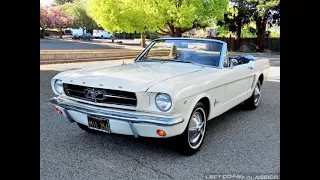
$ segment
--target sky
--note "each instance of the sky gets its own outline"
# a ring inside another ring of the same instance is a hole
[[[40,4],[44,5],[48,5],[54,2],[54,0],[40,0]]]

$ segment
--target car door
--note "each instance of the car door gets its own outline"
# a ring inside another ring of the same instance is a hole
[[[231,67],[230,66],[228,55],[226,57],[225,64],[228,64],[224,66],[225,76],[225,100],[226,110],[240,103],[246,99],[247,97],[247,93],[249,89],[249,83],[251,75],[251,66],[248,64],[239,64],[235,66]]]

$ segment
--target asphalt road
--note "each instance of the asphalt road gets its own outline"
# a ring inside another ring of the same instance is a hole
[[[40,40],[40,50],[69,50],[88,49],[116,49],[120,48],[116,46],[107,45],[100,43],[95,43],[84,41],[86,42],[82,42],[78,40],[63,41],[61,40]]]
[[[119,61],[112,62],[97,62],[85,63],[45,65],[40,66],[40,179],[44,180],[55,179],[72,179],[76,180],[87,179],[189,179],[205,179],[210,175],[217,175],[238,174],[242,175],[278,173],[280,172],[280,84],[279,64],[272,66],[271,75],[263,86],[261,104],[256,110],[250,111],[243,110],[241,105],[208,122],[206,136],[201,150],[193,156],[187,157],[181,155],[171,148],[171,142],[166,140],[142,138],[136,139],[132,136],[99,133],[91,134],[81,130],[75,123],[70,123],[55,112],[54,106],[48,103],[48,99],[54,95],[50,86],[50,79],[60,71],[69,69],[99,65],[107,63],[122,63]]]

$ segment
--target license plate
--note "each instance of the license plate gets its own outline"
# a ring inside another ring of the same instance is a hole
[[[88,126],[91,130],[92,129],[108,133],[110,133],[110,131],[109,120],[105,118],[92,116],[88,116]]]

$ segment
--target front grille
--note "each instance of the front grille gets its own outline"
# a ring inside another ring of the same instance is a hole
[[[70,84],[63,84],[65,94],[68,96],[88,101],[100,103],[114,104],[119,105],[131,106],[135,106],[137,105],[137,101],[136,94],[132,92],[122,91],[107,89],[95,88],[89,87]],[[99,94],[94,98],[86,96],[86,92],[89,90],[98,91],[103,92],[103,94]]]

